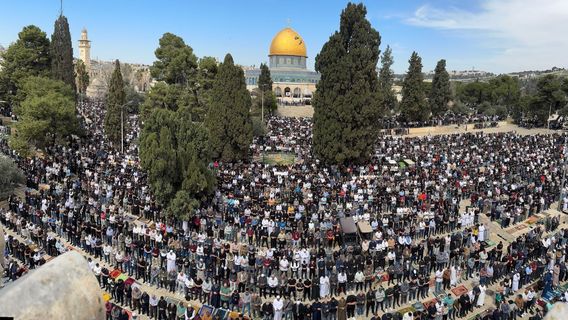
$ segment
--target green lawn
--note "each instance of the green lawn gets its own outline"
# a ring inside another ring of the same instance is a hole
[[[266,153],[263,160],[262,154],[259,160],[263,162],[264,163],[274,165],[291,165],[295,163],[296,162],[296,158],[294,154],[292,153],[279,152],[275,153]]]

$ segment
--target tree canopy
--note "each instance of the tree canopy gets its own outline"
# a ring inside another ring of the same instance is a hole
[[[388,46],[387,46],[381,57],[381,66],[379,71],[378,80],[378,88],[382,104],[382,111],[390,111],[394,109],[397,102],[395,94],[392,88],[394,81],[394,72],[392,69],[392,65],[394,62],[392,55],[392,49]]]
[[[20,120],[16,123],[16,134],[11,137],[10,144],[12,148],[24,155],[29,155],[32,148],[44,148],[58,142],[64,142],[71,134],[75,134],[79,132],[79,126],[75,111],[74,93],[71,87],[60,81],[39,77],[29,77],[23,83],[20,94],[24,99],[15,111]]]
[[[442,59],[443,60],[438,61],[433,78],[431,89],[429,96],[429,102],[431,110],[433,116],[439,115],[443,115],[448,109],[448,104],[451,99],[451,91],[450,86],[449,75],[446,69],[446,60]]]
[[[217,61],[212,57],[204,57],[198,61],[191,48],[179,37],[170,33],[166,33],[162,37],[155,52],[157,60],[150,69],[152,76],[161,81],[152,87],[142,107],[142,115],[143,119],[153,108],[165,108],[174,111],[182,107],[187,108],[192,116],[192,121],[203,121],[208,108],[211,103],[211,92],[218,67]]]
[[[457,82],[456,93],[456,97],[470,107],[477,108],[482,104],[486,102],[492,105],[503,105],[510,111],[518,105],[521,94],[520,85],[518,78],[507,75],[500,75],[485,82],[477,80],[477,81],[466,83]]]
[[[251,103],[251,99],[249,91],[247,90],[243,70],[234,64],[231,54],[225,56],[224,62],[220,64],[211,93],[212,98],[211,105],[207,113],[206,124],[209,131],[212,154],[214,159],[221,159],[225,161],[235,161],[248,159],[249,153],[249,148],[252,141],[252,123],[250,115]]]
[[[76,75],[77,89],[79,94],[84,95],[86,94],[86,91],[90,81],[88,72],[87,71],[85,63],[80,59],[78,59],[76,65]]]
[[[193,53],[192,48],[185,44],[184,40],[180,37],[171,33],[166,33],[159,39],[159,46],[155,51],[155,55],[157,59],[150,68],[152,77],[159,81],[164,81],[169,84],[192,85],[188,82],[196,80],[197,66],[197,58]]]
[[[409,61],[409,68],[403,82],[402,97],[400,107],[403,118],[408,121],[423,121],[428,119],[430,115],[430,109],[428,104],[426,101],[426,96],[423,83],[422,64],[420,56],[415,52],[413,52]]]
[[[51,40],[52,74],[54,79],[63,81],[71,87],[75,93],[76,90],[75,75],[73,61],[73,52],[71,38],[69,30],[69,26],[66,16],[60,15],[54,24],[54,31]]]
[[[214,189],[215,179],[208,166],[211,161],[211,148],[209,140],[209,133],[203,121],[213,99],[212,94],[220,68],[215,58],[207,57],[197,60],[191,48],[179,37],[170,33],[162,35],[155,53],[157,59],[151,68],[151,73],[159,82],[151,88],[142,106],[143,125],[140,140],[140,154],[141,164],[148,174],[150,187],[160,204],[166,208],[165,212],[169,215],[185,220],[190,218],[194,210],[203,204]]]
[[[376,70],[379,54],[380,37],[379,32],[374,29],[366,18],[367,11],[364,5],[349,3],[346,8],[342,11],[340,19],[340,29],[331,36],[315,59],[315,68],[321,75],[312,103],[314,107],[313,152],[318,159],[327,164],[344,164],[365,162],[371,155],[375,141],[377,129],[376,124],[380,114],[380,101],[378,91],[378,76]]]
[[[272,91],[272,87],[273,83],[271,76],[270,71],[268,67],[265,63],[261,63],[260,68],[260,73],[258,81],[258,87],[263,91]]]
[[[117,59],[115,62],[115,67],[111,77],[106,98],[106,111],[104,125],[105,134],[117,149],[121,144],[121,123],[124,127],[125,132],[127,123],[125,119],[124,111],[123,109],[126,102],[126,96],[125,87],[121,72],[120,63]]]
[[[567,80],[561,78],[552,74],[548,74],[539,78],[536,84],[536,91],[534,95],[527,96],[525,103],[522,107],[520,114],[523,114],[527,117],[531,117],[535,119],[539,125],[545,125],[548,119],[549,113],[553,113],[558,112],[564,115],[568,115],[568,108],[567,104],[568,100],[568,91]]]
[[[50,43],[45,32],[33,25],[24,27],[19,33],[17,41],[10,45],[6,51],[2,54],[3,59],[0,70],[0,100],[4,100],[15,107],[20,102],[15,98],[20,87],[20,82],[31,76],[50,77],[51,66]]]
[[[12,160],[7,157],[3,155],[0,155],[0,172],[2,173],[0,176],[0,201],[8,198],[20,184],[25,184],[25,177],[23,173]]]
[[[161,108],[157,108],[150,111],[142,129],[140,140],[140,157],[142,167],[147,171],[149,184],[159,203],[165,207],[167,213],[181,219],[188,219],[189,215],[210,195],[214,188],[215,182],[214,176],[207,166],[210,161],[210,156],[207,130],[203,124],[191,122],[191,114],[187,108],[181,108],[176,111]]]

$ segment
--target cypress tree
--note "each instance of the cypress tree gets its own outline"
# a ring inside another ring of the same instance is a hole
[[[273,80],[272,82],[270,71],[267,65],[263,63],[261,63],[260,68],[260,73],[258,81],[258,86],[261,90],[265,92],[270,91],[272,90]]]
[[[448,103],[451,98],[451,92],[448,72],[446,70],[446,61],[443,59],[436,64],[435,73],[433,78],[431,91],[430,93],[429,102],[432,113],[432,115],[439,115],[443,114],[447,111],[448,107]]]
[[[106,105],[107,105],[104,125],[105,133],[108,139],[112,142],[115,147],[119,147],[121,144],[121,110],[125,104],[126,94],[124,88],[124,84],[120,68],[119,60],[115,60],[115,68],[111,76],[106,99]],[[126,131],[126,127],[127,121],[124,121],[124,131]],[[127,116],[123,114],[125,119]]]
[[[250,94],[246,88],[244,73],[241,67],[235,66],[231,54],[225,56],[224,62],[220,64],[212,90],[212,101],[206,119],[206,124],[210,134],[210,141],[213,158],[228,161],[245,160],[248,156],[249,147],[252,140],[252,122],[250,117],[251,99]]]
[[[391,68],[393,63],[392,50],[389,45],[387,46],[381,57],[381,67],[379,71],[379,84],[378,84],[380,96],[382,100],[382,111],[390,111],[394,109],[396,104],[396,97],[392,88],[394,81],[394,72]]]
[[[421,59],[416,52],[413,52],[409,61],[409,68],[403,83],[401,107],[401,111],[403,118],[407,121],[422,121],[427,120],[430,114],[429,106],[426,101],[426,96],[424,91]]]
[[[86,94],[86,91],[90,80],[89,75],[86,69],[86,65],[84,63],[81,59],[78,59],[76,65],[76,77],[78,93],[84,95]]]
[[[261,62],[260,69],[260,73],[258,81],[258,87],[253,94],[257,93],[256,94],[256,98],[253,104],[253,114],[256,114],[261,111],[262,105],[262,98],[264,98],[264,110],[265,114],[270,114],[277,109],[277,105],[276,98],[272,90],[273,80],[272,82],[270,71],[267,65]]]
[[[364,5],[349,3],[341,14],[339,31],[334,33],[324,45],[321,51],[316,57],[315,68],[321,75],[313,101],[314,110],[313,145],[313,154],[326,164],[339,164],[362,163],[369,159],[372,152],[376,137],[376,123],[380,115],[380,100],[378,96],[378,79],[376,68],[379,56],[380,35],[365,17],[367,12]]]
[[[74,92],[76,92],[75,77],[73,61],[73,52],[71,39],[68,22],[66,16],[60,15],[58,19],[55,21],[53,34],[51,40],[52,74],[53,78],[57,80],[61,80],[72,87]]]

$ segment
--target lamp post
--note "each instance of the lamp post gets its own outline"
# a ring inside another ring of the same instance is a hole
[[[124,154],[124,118],[123,120],[124,114],[123,116],[124,111],[124,107],[132,103],[133,101],[131,100],[121,106],[121,153]]]
[[[265,90],[261,89],[261,122],[264,123],[264,91]]]
[[[264,124],[264,85],[263,83],[260,87],[261,95],[261,128],[263,128]],[[262,148],[262,162],[264,165],[265,159],[265,137],[263,137],[262,140],[263,143]]]

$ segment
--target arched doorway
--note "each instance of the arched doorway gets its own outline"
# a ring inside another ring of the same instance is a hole
[[[301,89],[299,88],[295,88],[293,91],[293,97],[296,98],[300,98],[301,96]]]
[[[274,91],[275,92],[275,96],[277,97],[281,97],[282,95],[282,91],[280,87],[276,87]]]
[[[290,93],[291,89],[288,87],[287,86],[284,90],[284,93],[285,97],[290,97]]]

